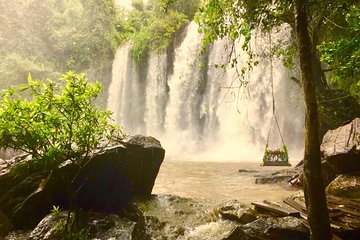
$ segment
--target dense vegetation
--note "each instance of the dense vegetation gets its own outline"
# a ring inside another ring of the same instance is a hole
[[[111,67],[114,52],[119,43],[119,36],[116,30],[117,18],[117,12],[113,0],[16,0],[12,1],[0,0],[0,19],[1,23],[0,34],[0,51],[2,58],[0,65],[0,84],[2,88],[11,84],[24,83],[29,72],[36,78],[42,79],[49,78],[57,78],[60,74],[69,70],[74,70],[79,72],[86,71],[91,79],[100,79],[107,78],[106,73]]]
[[[72,72],[67,72],[56,82],[52,81],[42,82],[38,80],[34,80],[29,76],[27,84],[5,90],[1,98],[0,109],[0,148],[11,148],[21,150],[32,155],[32,161],[17,166],[18,171],[24,169],[31,172],[39,170],[47,172],[53,169],[66,160],[70,160],[81,167],[88,159],[94,149],[100,146],[101,141],[109,141],[121,133],[117,127],[111,123],[111,115],[109,111],[101,110],[95,106],[95,100],[101,90],[100,82],[92,83],[88,82],[84,74],[76,74]],[[22,174],[22,171],[14,172]]]
[[[173,40],[175,34],[191,20],[197,10],[199,4],[199,0],[187,1],[183,0],[175,1],[168,1],[165,3],[160,0],[151,0],[145,7],[141,1],[133,1],[134,9],[122,15],[119,27],[122,41],[132,41],[132,54],[135,59],[139,61],[143,60],[149,51],[157,52],[168,47]]]
[[[322,53],[321,58],[322,61],[330,66],[330,80],[333,85],[348,92],[359,100],[360,100],[360,6],[354,6],[349,7],[345,13],[341,17],[341,23],[338,24],[327,18],[328,24],[332,25],[334,31],[343,33],[339,36],[334,33],[333,38],[328,41],[324,40],[319,47],[320,52]]]

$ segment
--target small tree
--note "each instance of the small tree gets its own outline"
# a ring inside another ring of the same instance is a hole
[[[101,86],[99,82],[93,83],[88,82],[84,74],[76,74],[73,72],[68,72],[61,77],[59,82],[50,81],[42,82],[38,80],[32,80],[30,75],[29,75],[27,84],[11,88],[3,91],[0,107],[0,147],[18,149],[31,154],[33,158],[30,162],[26,164],[28,170],[41,170],[50,171],[66,160],[70,160],[81,168],[86,161],[93,150],[98,147],[103,139],[109,141],[122,132],[117,126],[111,123],[111,111],[102,110],[95,106],[95,100],[101,91]]]

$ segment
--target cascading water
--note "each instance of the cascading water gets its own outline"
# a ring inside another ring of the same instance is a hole
[[[234,80],[234,69],[215,68],[215,64],[219,65],[227,61],[230,52],[223,47],[229,42],[221,40],[212,45],[205,54],[201,54],[201,37],[198,33],[197,25],[193,22],[187,26],[185,36],[174,52],[165,51],[158,53],[151,53],[144,63],[136,63],[131,57],[131,44],[124,44],[117,52],[113,66],[113,78],[109,89],[108,108],[114,112],[115,120],[123,125],[126,130],[132,134],[143,134],[152,135],[159,138],[167,151],[167,158],[183,160],[226,161],[261,161],[265,143],[270,126],[272,114],[271,75],[274,80],[275,98],[277,115],[282,132],[292,158],[302,151],[303,133],[303,106],[300,86],[290,80],[291,72],[284,67],[279,60],[272,60],[273,68],[270,67],[269,60],[264,59],[247,76],[250,82],[245,91],[239,89]],[[272,145],[281,147],[277,131],[272,131],[270,135]],[[267,42],[260,38],[258,51],[265,51],[259,47],[265,48]],[[284,34],[280,33],[274,34],[274,38],[284,38]],[[173,54],[174,58],[168,58],[168,54]]]

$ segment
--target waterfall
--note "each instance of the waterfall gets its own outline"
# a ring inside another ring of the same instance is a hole
[[[131,44],[125,44],[118,49],[113,65],[113,75],[111,84],[109,88],[108,109],[113,110],[115,120],[124,126],[125,130],[132,134],[145,134],[154,136],[160,140],[167,151],[167,158],[177,160],[228,161],[261,161],[272,117],[271,75],[273,76],[277,118],[291,157],[297,159],[303,151],[303,133],[304,109],[300,86],[290,79],[292,72],[284,67],[280,60],[273,59],[271,69],[269,60],[264,59],[246,76],[249,81],[247,88],[240,88],[233,69],[225,69],[217,67],[228,60],[229,50],[224,47],[230,43],[226,40],[219,40],[209,47],[206,52],[201,54],[202,49],[201,40],[196,23],[192,22],[187,27],[183,38],[178,46],[156,53],[150,53],[142,63],[136,63],[131,56]],[[273,125],[270,137],[272,147],[281,147],[281,140]],[[266,38],[260,38],[253,43],[258,52],[266,51]],[[284,30],[273,34],[273,38],[285,38]],[[244,64],[244,60],[239,62],[239,67]]]
[[[112,79],[109,89],[107,108],[113,111],[115,121],[122,124],[134,132],[144,132],[145,127],[144,124],[144,110],[145,96],[143,92],[143,87],[140,71],[139,73],[139,68],[131,56],[131,44],[125,44],[117,50],[113,64]]]

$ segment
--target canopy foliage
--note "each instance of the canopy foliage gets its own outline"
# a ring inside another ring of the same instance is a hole
[[[143,59],[149,51],[157,52],[169,46],[173,40],[174,34],[187,24],[191,20],[195,13],[199,4],[199,0],[185,1],[184,0],[178,1],[168,1],[165,3],[160,0],[151,0],[145,7],[141,4],[136,4],[134,9],[122,14],[121,22],[118,29],[120,33],[122,41],[131,41],[133,45],[132,50],[132,54],[135,59],[139,61]]]
[[[102,70],[111,64],[112,58],[119,41],[119,37],[116,30],[117,20],[117,13],[113,0],[16,0],[10,1],[0,0],[0,18],[1,22],[0,35],[0,51],[2,58],[0,65],[0,72],[1,86],[22,83],[30,71],[35,78],[57,78],[61,73],[69,70],[93,72],[97,76],[101,75]]]

